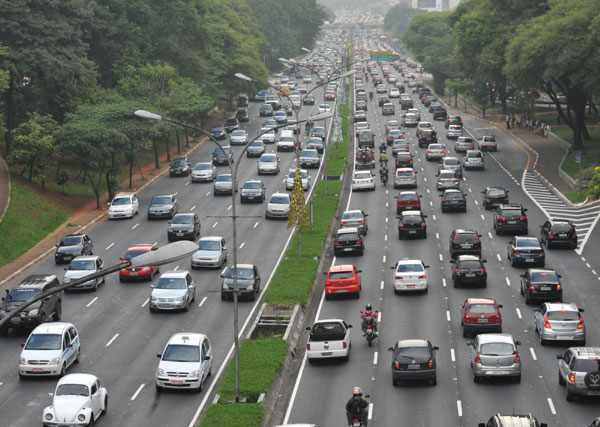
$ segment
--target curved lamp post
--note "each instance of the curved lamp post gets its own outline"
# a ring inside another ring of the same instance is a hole
[[[248,148],[252,143],[262,136],[260,132],[259,135],[245,145],[235,162],[231,157],[227,156],[228,162],[228,166],[232,179],[232,228],[233,260],[234,272],[233,276],[234,288],[233,294],[234,316],[233,322],[234,330],[235,370],[235,401],[239,403],[239,337],[238,314],[238,299],[237,252],[237,231],[236,198],[235,191],[237,180],[237,171],[242,159]],[[193,130],[207,137],[214,143],[224,152],[221,143],[213,137],[210,133],[199,127],[191,125],[144,110],[137,110],[134,114],[138,117],[143,119],[164,121]],[[332,112],[311,117],[312,120],[324,120],[333,116]],[[283,124],[270,129],[270,130],[276,130],[284,127],[288,124]],[[308,119],[299,122],[306,122]]]

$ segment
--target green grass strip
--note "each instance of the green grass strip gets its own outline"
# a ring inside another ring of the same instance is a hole
[[[263,406],[259,403],[253,403],[249,404],[241,403],[223,404],[211,405],[207,410],[202,421],[199,426],[202,427],[259,427],[262,423],[264,412]]]

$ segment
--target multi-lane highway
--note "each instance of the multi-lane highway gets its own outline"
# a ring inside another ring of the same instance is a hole
[[[370,394],[369,426],[472,426],[488,420],[492,414],[534,414],[540,422],[561,426],[583,427],[600,414],[597,400],[581,399],[569,403],[565,399],[564,387],[558,385],[556,355],[564,352],[567,346],[541,346],[533,325],[533,307],[526,305],[519,290],[520,276],[525,269],[512,267],[506,256],[509,237],[494,235],[491,212],[481,206],[481,191],[487,186],[502,186],[510,191],[510,201],[523,204],[528,210],[530,235],[537,235],[546,216],[522,189],[520,180],[529,157],[524,149],[501,132],[495,132],[498,140],[498,152],[485,154],[485,171],[466,171],[459,184],[469,200],[467,213],[441,213],[439,193],[436,188],[437,163],[425,160],[425,149],[418,148],[413,128],[405,130],[418,174],[418,191],[422,196],[423,211],[427,216],[428,235],[425,240],[398,240],[395,197],[399,191],[379,183],[375,192],[352,192],[344,202],[351,209],[364,209],[369,215],[369,232],[365,239],[365,255],[333,258],[333,264],[354,264],[362,270],[362,291],[360,299],[321,300],[316,315],[317,319],[341,318],[354,325],[349,362],[335,361],[311,364],[303,360],[288,407],[284,422],[295,423],[303,422],[326,426],[345,425],[345,406],[354,386],[361,386],[365,394]],[[470,366],[470,352],[462,333],[459,306],[466,298],[478,296],[493,297],[502,305],[503,330],[521,342],[519,350],[523,371],[520,385],[501,380],[474,384]],[[599,274],[585,258],[568,249],[546,249],[546,266],[555,268],[562,276],[565,302],[575,302],[584,312],[588,346],[600,346]],[[398,387],[392,386],[390,348],[398,339],[425,338],[437,347],[437,385],[409,384]],[[487,260],[488,288],[453,288],[448,237],[453,230],[459,227],[476,229],[482,236],[483,258]],[[420,259],[429,265],[429,292],[425,294],[394,295],[392,266],[403,257]],[[360,312],[368,302],[381,314],[379,336],[369,348],[360,331]],[[382,116],[375,97],[369,104],[368,120],[376,135],[376,147],[382,142],[386,120],[402,115],[396,99],[396,116]],[[412,95],[423,121],[433,122],[440,139],[454,156],[454,142],[446,140],[444,122],[435,121],[417,98]],[[477,120],[465,119],[465,130],[470,133],[487,126]],[[372,44],[366,50],[386,50]],[[367,90],[375,90],[370,82]]]
[[[186,313],[150,313],[148,308],[149,282],[134,282],[120,283],[116,274],[108,276],[104,285],[93,293],[69,293],[64,296],[62,320],[73,323],[79,330],[82,348],[81,363],[70,368],[68,372],[88,372],[98,376],[109,395],[109,412],[101,421],[105,426],[186,426],[191,422],[204,395],[173,392],[156,393],[154,385],[155,372],[158,361],[156,354],[161,353],[168,339],[176,332],[189,331],[207,334],[213,345],[213,375],[220,368],[233,343],[232,303],[220,299],[221,279],[217,270],[192,270],[191,274],[197,287],[195,305]],[[176,193],[181,212],[194,211],[201,217],[201,236],[219,235],[225,238],[229,247],[229,263],[232,259],[231,234],[231,196],[214,197],[212,184],[190,183],[189,178],[171,178],[167,176],[158,180],[138,195],[141,213],[132,220],[104,221],[88,231],[93,240],[95,253],[101,256],[107,266],[117,264],[130,245],[141,243],[156,243],[160,246],[167,244],[167,220],[147,221],[146,208],[153,195]],[[17,368],[21,345],[28,336],[24,333],[0,338],[0,425],[7,427],[40,425],[43,407],[51,404],[50,394],[55,390],[56,378],[19,380]],[[287,227],[287,221],[264,220],[265,204],[238,204],[238,214],[250,218],[238,218],[238,262],[257,264],[265,288],[292,232]],[[284,179],[295,160],[294,153],[280,153],[282,171],[276,176],[260,176],[266,186],[266,197],[277,191],[285,191]],[[55,274],[62,280],[64,266],[56,266],[51,256],[14,280],[15,285],[25,275],[34,273]],[[241,125],[254,139],[265,119],[257,116],[261,103],[252,103],[248,110],[251,120]],[[239,186],[249,179],[257,179],[257,159],[244,157],[238,173]],[[207,141],[188,156],[193,166],[197,161],[210,161],[215,145]],[[316,106],[302,106],[300,120],[313,114],[323,99],[323,89],[314,91]],[[239,309],[241,326],[258,303],[241,302]],[[172,269],[190,270],[189,259],[161,267],[162,272]],[[242,147],[233,147],[235,161]],[[311,172],[313,184],[317,181],[317,170]],[[218,173],[228,173],[227,167],[218,167]],[[275,152],[273,144],[266,146],[268,152]],[[304,127],[300,137],[305,140]]]

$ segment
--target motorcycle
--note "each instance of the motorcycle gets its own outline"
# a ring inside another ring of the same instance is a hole
[[[362,324],[364,335],[368,343],[368,346],[372,346],[372,342],[378,335],[376,331],[376,322],[375,318],[371,316],[366,316],[363,320]],[[363,313],[361,310],[361,316]]]
[[[381,180],[384,186],[387,186],[388,179],[388,175],[386,174],[382,174],[381,176]]]
[[[370,100],[373,100],[373,92],[369,92],[369,96]]]

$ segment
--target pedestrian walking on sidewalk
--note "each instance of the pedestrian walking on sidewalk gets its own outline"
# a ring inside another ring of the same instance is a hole
[[[511,120],[511,117],[508,113],[506,116],[506,128],[509,129],[511,128],[510,124]]]
[[[511,127],[513,128],[515,127],[515,123],[516,119],[514,113],[511,116]]]
[[[545,130],[545,137],[548,137],[550,132],[551,132],[551,128],[550,125],[546,125]]]

